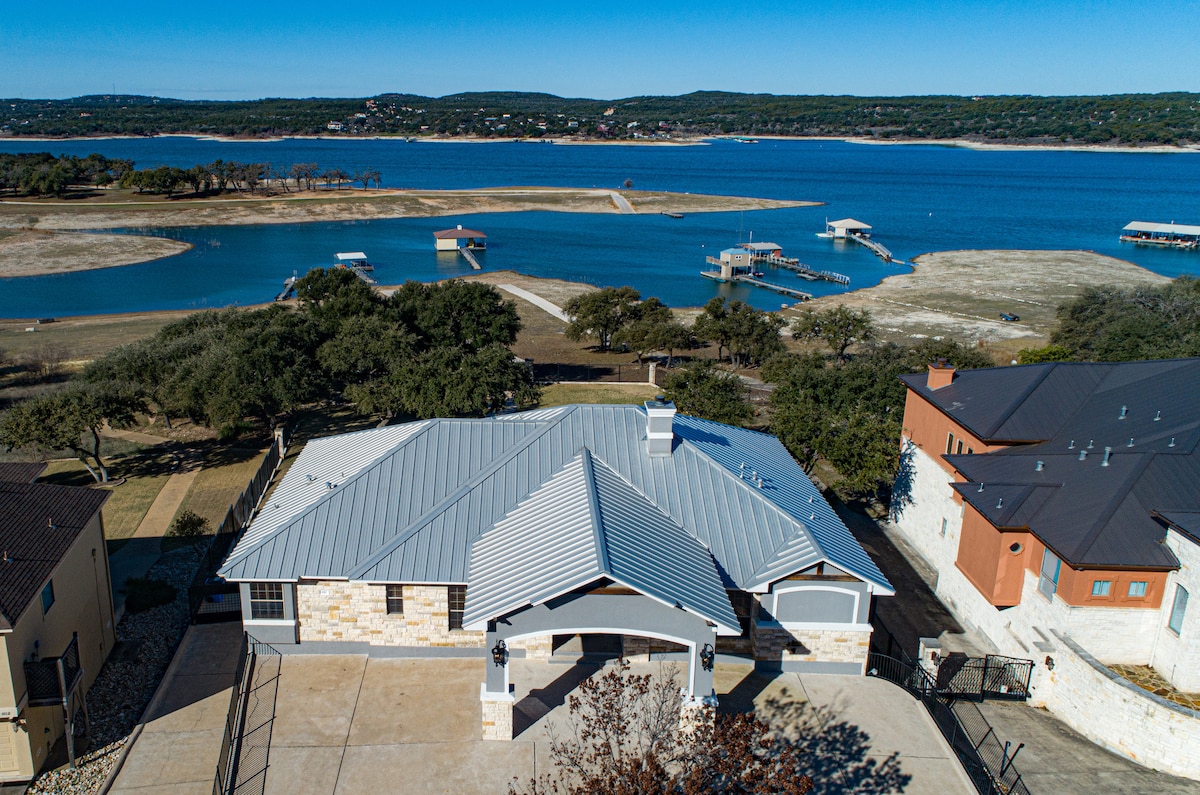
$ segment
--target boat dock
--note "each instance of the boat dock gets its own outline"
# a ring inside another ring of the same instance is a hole
[[[295,290],[295,284],[297,280],[297,276],[294,275],[285,279],[283,289],[275,298],[274,301],[279,302],[291,298]]]
[[[355,266],[349,268],[355,275],[368,285],[374,285],[378,284],[378,281],[369,275],[366,270],[360,267]]]
[[[728,275],[724,275],[719,271],[702,271],[701,275],[719,282],[742,283],[772,291],[802,301],[812,300],[813,295],[809,293],[762,280],[751,275],[738,273]]]
[[[793,271],[800,277],[810,281],[823,280],[847,286],[851,281],[849,277],[835,272],[824,270],[815,270],[802,263],[797,259],[779,256],[770,256],[760,259],[755,259],[756,262],[762,262],[771,266]]]
[[[472,251],[464,246],[458,248],[458,252],[464,257],[475,270],[482,270],[481,264],[480,264]]]
[[[884,245],[871,239],[871,226],[852,218],[847,218],[831,222],[827,221],[825,231],[817,234],[821,237],[837,240],[851,240],[862,245],[870,250],[885,262],[890,263],[895,261],[894,256]]]
[[[676,219],[680,219],[684,217],[683,213],[668,211],[661,211],[660,214],[668,217]]]
[[[1196,250],[1200,245],[1200,226],[1169,223],[1158,223],[1134,221],[1125,226],[1119,238],[1121,242],[1164,246],[1190,250]]]

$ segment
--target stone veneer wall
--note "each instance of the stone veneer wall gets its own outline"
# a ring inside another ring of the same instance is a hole
[[[781,661],[785,666],[790,663],[850,663],[860,665],[864,671],[869,651],[871,631],[856,631],[841,629],[818,630],[810,629],[791,629],[765,624],[757,624],[754,632],[756,660],[771,661]]]
[[[1170,529],[1167,534],[1166,543],[1181,563],[1180,569],[1169,577],[1158,619],[1157,635],[1152,662],[1153,666],[1178,689],[1184,692],[1200,692],[1200,545]],[[1179,635],[1168,627],[1177,585],[1182,585],[1190,596]]]
[[[1145,691],[1106,668],[1069,638],[1060,636],[1055,639],[1058,649],[1053,655],[1055,667],[1049,674],[1044,694],[1049,709],[1091,740],[1146,766],[1200,781],[1200,755],[1195,752],[1200,746],[1200,713],[1167,701]]]
[[[420,585],[403,585],[403,614],[387,614],[385,586],[343,581],[300,582],[295,589],[300,642],[313,641],[365,642],[375,645],[410,647],[483,647],[485,642],[484,632],[448,629],[448,599],[446,586]]]
[[[502,696],[494,699],[488,698],[481,698],[482,716],[482,739],[494,741],[511,741],[513,737],[513,714],[514,706],[512,698]]]

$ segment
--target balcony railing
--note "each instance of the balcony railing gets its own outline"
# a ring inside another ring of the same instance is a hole
[[[27,661],[24,665],[28,696],[29,706],[62,706],[65,698],[75,689],[83,675],[78,646],[78,636],[75,632],[65,650],[58,657],[45,657],[35,661]]]

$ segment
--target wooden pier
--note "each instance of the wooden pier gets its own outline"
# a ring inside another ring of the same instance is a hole
[[[752,276],[740,274],[736,274],[726,277],[719,271],[702,271],[701,275],[719,282],[742,283],[765,289],[803,301],[811,300],[814,296],[809,293],[762,280]]]
[[[848,286],[850,277],[835,272],[823,270],[815,270],[802,263],[797,259],[779,256],[769,256],[762,258],[755,258],[754,262],[761,262],[776,267],[796,272],[799,277],[812,281],[821,280]]]
[[[359,267],[351,267],[350,270],[359,278],[368,285],[374,285],[378,284],[377,280],[372,277],[363,269]]]
[[[279,302],[291,298],[295,290],[295,284],[298,278],[294,275],[285,279],[283,290],[275,297],[274,301]]]
[[[895,261],[893,256],[889,249],[888,249],[880,243],[862,235],[854,234],[850,234],[845,237],[862,245],[870,250],[885,262],[890,263]]]
[[[458,249],[459,254],[463,256],[475,270],[482,270],[482,266],[478,261],[473,252],[468,248],[464,246],[460,246]]]

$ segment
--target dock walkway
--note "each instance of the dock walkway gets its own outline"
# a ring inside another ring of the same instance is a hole
[[[862,235],[854,234],[846,235],[846,237],[862,245],[870,250],[886,262],[893,262],[894,258],[890,250],[881,244]]]
[[[850,277],[832,271],[816,270],[805,265],[797,259],[777,256],[768,256],[754,261],[796,272],[800,277],[810,280],[822,280],[844,285],[849,285]]]
[[[803,301],[812,300],[813,294],[758,279],[750,276],[740,275],[735,275],[729,278],[723,277],[719,271],[702,271],[700,275],[721,282],[727,282],[742,283],[776,292]]]
[[[482,266],[478,261],[473,252],[468,248],[464,246],[460,246],[458,249],[459,253],[464,257],[475,270],[482,270]]]
[[[378,284],[378,281],[372,277],[363,269],[359,267],[352,267],[351,270],[364,282],[369,285],[374,285]]]

